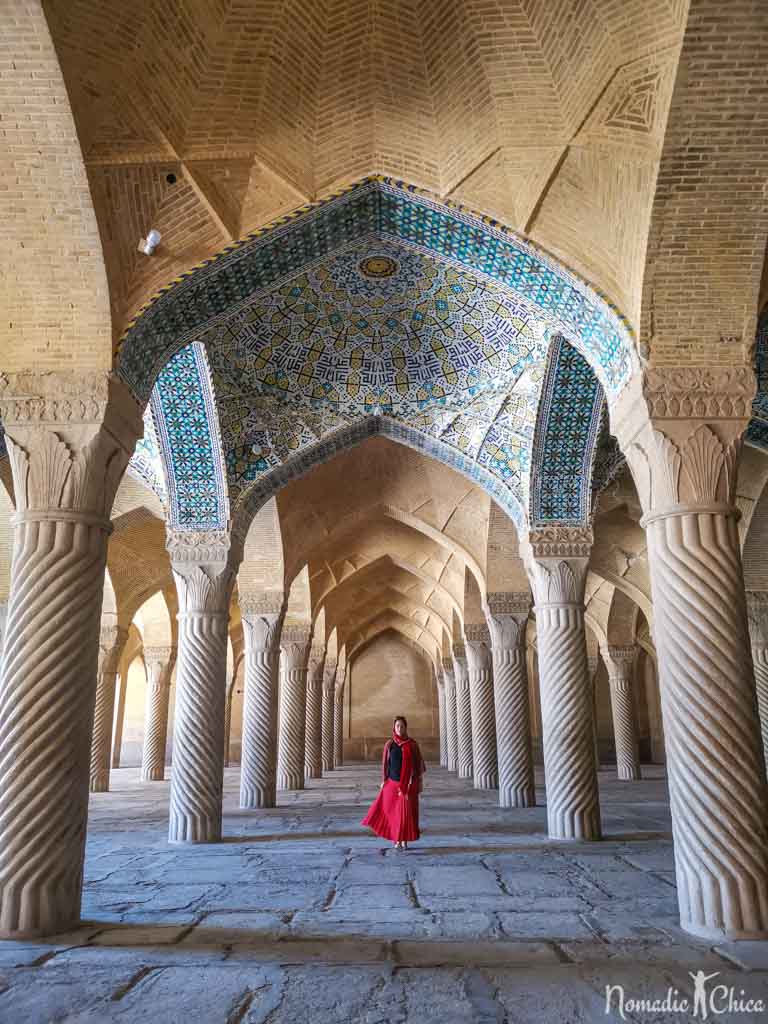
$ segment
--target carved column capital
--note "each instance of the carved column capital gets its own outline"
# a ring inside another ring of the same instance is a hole
[[[482,671],[491,666],[491,638],[489,628],[484,622],[480,624],[466,624],[464,628],[465,640],[465,649],[469,671]]]
[[[588,567],[588,559],[571,557],[566,559],[541,559],[531,563],[531,575],[536,606],[551,605],[570,605],[583,608],[585,586]]]
[[[166,544],[170,559],[179,601],[179,615],[194,614],[228,615],[230,600],[241,553],[238,546],[234,545],[229,531],[187,531],[168,529]]]
[[[128,630],[113,624],[101,625],[99,636],[99,673],[106,672],[114,674],[118,671],[119,660],[128,637]]]
[[[647,523],[654,517],[685,514],[690,511],[706,511],[736,515],[735,498],[736,471],[743,433],[749,421],[756,385],[755,373],[749,367],[721,368],[668,367],[647,370],[622,393],[611,413],[612,431],[617,436],[631,468]]]
[[[326,659],[323,671],[323,689],[331,691],[334,689],[337,669],[337,661],[330,659]]]
[[[244,612],[241,603],[241,616],[246,642],[246,649],[248,653],[276,651],[279,647],[283,615],[282,611]]]
[[[287,672],[293,669],[306,669],[308,663],[311,641],[311,626],[288,626],[283,628],[281,639],[281,647],[284,658],[284,664]]]
[[[495,656],[498,651],[517,649],[523,645],[531,606],[531,595],[528,591],[493,594],[488,594],[486,620],[490,635],[492,649]]]
[[[123,383],[108,373],[57,373],[20,373],[0,375],[0,411],[14,482],[16,508],[15,521],[35,519],[70,519],[89,522],[109,530],[110,511],[118,486],[138,439],[144,434],[140,407]]]

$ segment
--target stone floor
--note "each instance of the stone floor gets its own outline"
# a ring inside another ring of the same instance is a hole
[[[212,846],[172,847],[165,842],[169,783],[141,784],[133,768],[113,772],[113,793],[92,796],[82,929],[41,943],[0,943],[0,1022],[92,1022],[334,1024],[502,1022],[681,1021],[704,1019],[689,1012],[654,1012],[631,1001],[664,999],[671,987],[678,1006],[692,995],[692,971],[716,976],[705,984],[733,986],[736,999],[768,999],[768,943],[707,944],[678,930],[668,807],[661,769],[649,768],[642,783],[618,783],[609,768],[599,773],[606,840],[596,844],[559,844],[547,840],[544,807],[512,812],[498,809],[495,794],[476,792],[443,770],[430,766],[422,807],[423,839],[407,853],[396,852],[357,825],[379,784],[376,765],[348,765],[299,793],[282,795],[279,809],[244,813],[237,808],[238,770],[226,770],[225,842]],[[709,1013],[709,1020],[768,1023],[768,1012]],[[624,1018],[619,1011],[619,987],[606,1015],[606,985],[624,987]]]

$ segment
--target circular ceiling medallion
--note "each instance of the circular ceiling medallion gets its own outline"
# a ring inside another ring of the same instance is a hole
[[[359,270],[366,277],[374,279],[378,279],[390,277],[397,273],[399,267],[397,261],[386,255],[374,255],[362,259],[359,264]]]

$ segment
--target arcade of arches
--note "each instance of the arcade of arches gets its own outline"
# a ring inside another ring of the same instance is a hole
[[[382,941],[401,938],[398,914],[427,913],[428,871],[448,871],[441,898],[469,915],[457,940],[471,941],[476,873],[493,880],[500,906],[513,897],[498,858],[532,886],[517,893],[535,912],[545,861],[595,870],[593,892],[612,893],[605,872],[649,861],[642,894],[677,900],[658,936],[690,966],[768,966],[768,542],[768,6],[756,0],[683,0],[309,2],[6,0],[0,7],[2,318],[0,333],[0,935],[47,979],[60,959],[55,937],[96,948],[110,914],[94,918],[90,842],[110,872],[167,836],[179,864],[221,875],[234,820],[257,884],[273,837],[288,873],[293,852],[310,875],[317,842],[301,852],[302,827],[333,830],[334,806],[354,833],[395,711],[406,715],[430,765],[423,807],[426,844],[395,865],[376,845],[381,894],[401,884],[413,903],[387,903]],[[483,937],[497,966],[531,938],[507,918]],[[464,985],[478,1020],[482,1001],[518,1020],[487,977]],[[201,902],[173,941],[205,921],[209,944],[225,943]],[[255,1011],[256,981],[219,1017],[236,1021]],[[137,950],[131,990],[159,963],[151,936],[144,961]],[[475,961],[445,952],[445,986]],[[595,910],[589,940],[608,949],[611,929]],[[453,849],[439,813],[472,839]],[[540,907],[579,915],[559,890]],[[675,852],[673,866],[646,846],[654,837]],[[110,813],[130,823],[109,848]],[[619,933],[633,956],[654,942]],[[152,228],[162,237],[152,254],[136,248]],[[13,1007],[21,983],[11,978],[0,998]],[[275,1006],[247,1019],[293,1019]],[[129,988],[114,986],[115,1020]],[[335,1007],[327,1019],[368,1019]],[[376,878],[360,896],[376,906]],[[557,964],[580,959],[558,945]]]

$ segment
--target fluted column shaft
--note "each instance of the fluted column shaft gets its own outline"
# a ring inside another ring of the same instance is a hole
[[[0,938],[22,938],[54,934],[73,928],[79,921],[89,788],[90,760],[99,656],[99,637],[110,510],[119,481],[142,428],[139,407],[123,386],[103,373],[6,374],[0,383],[0,406],[15,492],[14,545],[0,684]]]
[[[224,737],[224,767],[227,768],[231,766],[231,759],[230,755],[231,739],[232,709],[235,687],[235,672],[227,684],[225,698],[225,714]]]
[[[459,778],[473,778],[472,718],[471,709],[471,700],[468,671],[465,649],[463,644],[454,645],[453,661],[456,697],[457,749],[457,773]]]
[[[440,680],[436,683],[438,691],[439,740],[440,758],[440,763],[441,767],[447,767],[447,746],[445,690],[443,681]]]
[[[169,842],[182,843],[216,842],[221,838],[227,643],[230,599],[234,582],[233,555],[227,535],[182,533],[170,534],[168,544],[179,603],[173,769],[171,775]]]
[[[665,736],[681,921],[685,929],[706,937],[724,933],[732,937],[768,933],[768,841],[762,743],[759,731],[754,676],[749,660],[743,580],[735,520],[731,515],[694,514],[658,518],[647,525],[655,623],[665,623],[656,629],[662,711]]]
[[[144,655],[147,677],[146,689],[145,726],[141,771],[141,781],[163,781],[165,773],[165,758],[167,739],[171,679],[176,656],[176,648],[171,646],[145,647]]]
[[[488,624],[491,635],[499,776],[499,802],[501,807],[531,807],[535,805],[535,782],[533,765],[525,639],[525,633],[530,605],[530,596],[526,593],[499,595],[495,603],[489,598]]]
[[[240,807],[248,809],[276,806],[278,678],[283,607],[280,603],[248,599],[241,593],[240,600],[245,642],[245,670],[240,792]]]
[[[334,700],[334,768],[340,767],[344,764],[343,751],[344,721],[344,711],[343,706],[344,694],[343,690],[336,690]]]
[[[458,743],[455,677],[452,659],[445,656],[442,661],[442,667],[444,683],[446,727],[446,767],[449,771],[456,772],[458,768]]]
[[[325,657],[324,648],[313,645],[310,652],[307,674],[307,686],[305,732],[305,761],[304,770],[306,779],[322,778],[322,701],[324,662]]]
[[[598,840],[601,835],[596,763],[594,749],[594,719],[588,678],[583,599],[591,534],[581,531],[559,543],[553,549],[566,551],[566,558],[551,555],[553,546],[547,535],[543,538],[532,535],[533,562],[532,567],[536,613],[548,825],[550,837],[560,839]]]
[[[323,675],[321,716],[321,762],[322,772],[332,771],[334,767],[334,693],[337,665],[335,660],[326,659]]]
[[[485,624],[466,624],[465,629],[465,647],[467,659],[470,696],[473,762],[473,782],[476,789],[498,789],[498,768],[492,662],[489,630]]]
[[[768,766],[768,592],[747,592],[748,621],[751,643],[751,649],[755,679],[757,703],[764,759]]]
[[[633,689],[633,670],[636,652],[634,647],[619,647],[611,646],[602,653],[609,675],[617,770],[617,775],[620,780],[636,780],[641,778],[637,721]]]
[[[107,792],[109,788],[112,746],[112,737],[117,674],[119,663],[127,638],[127,631],[115,625],[102,625],[99,642],[99,654],[97,676],[97,684],[90,761],[90,792]]]
[[[310,648],[310,631],[308,627],[284,627],[281,645],[283,656],[283,673],[281,682],[278,748],[277,790],[296,790],[304,788],[305,734],[306,714],[306,694],[308,663]]]
[[[707,939],[768,937],[768,804],[753,666],[750,656],[746,603],[734,495],[741,436],[748,423],[755,386],[754,374],[748,368],[700,371],[646,370],[639,394],[629,389],[611,416],[637,485],[646,529],[675,855],[676,877],[681,927]]]
[[[752,649],[759,717],[761,726],[761,734],[765,761],[768,765],[768,646],[753,646]]]

